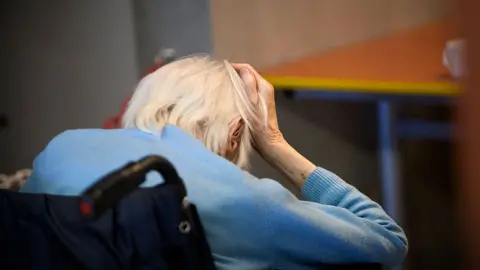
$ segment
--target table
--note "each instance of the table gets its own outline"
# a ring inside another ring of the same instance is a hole
[[[268,68],[261,71],[262,75],[273,84],[276,89],[286,91],[296,98],[310,98],[339,99],[355,101],[371,101],[377,104],[382,192],[382,204],[385,209],[397,222],[402,223],[401,189],[396,141],[400,137],[418,138],[449,139],[452,135],[451,125],[447,123],[431,122],[420,120],[400,120],[395,118],[395,104],[399,102],[419,102],[434,103],[449,102],[460,92],[460,87],[451,80],[448,70],[442,65],[442,54],[446,41],[456,37],[453,24],[448,20],[434,22],[412,29],[403,31],[357,44],[346,46]]]

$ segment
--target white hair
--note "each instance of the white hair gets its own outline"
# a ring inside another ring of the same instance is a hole
[[[231,161],[243,168],[248,167],[248,158],[252,148],[252,132],[254,125],[258,124],[259,119],[258,115],[265,114],[264,101],[259,94],[261,107],[252,103],[249,94],[237,72],[228,61],[216,61],[207,56],[193,56],[175,61],[162,67],[142,80],[137,87],[122,120],[123,126],[127,128],[135,127],[147,132],[160,133],[164,126],[170,124],[176,126],[202,141],[208,149],[220,155],[229,142],[232,125],[242,120],[245,125],[240,135],[237,149]]]

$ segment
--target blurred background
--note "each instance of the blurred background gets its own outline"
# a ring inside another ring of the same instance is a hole
[[[314,55],[319,62],[308,67],[299,64],[305,72],[315,73],[315,67],[328,68],[322,63],[336,63],[335,52],[378,41],[439,23],[443,25],[455,15],[454,0],[194,0],[35,1],[2,1],[0,13],[1,67],[0,113],[4,126],[0,134],[0,172],[9,173],[32,166],[32,161],[52,137],[66,129],[102,127],[106,119],[116,114],[141,77],[151,67],[159,48],[174,48],[178,57],[201,52],[238,62],[248,62],[268,76],[278,71],[296,61],[309,61]],[[380,88],[371,92],[363,85],[361,93],[378,95],[367,100],[351,98],[293,98],[281,90],[297,88],[288,83],[288,87],[280,87],[277,96],[278,115],[282,131],[289,142],[313,162],[334,172],[372,198],[379,201],[385,200],[380,140],[379,129],[378,91],[383,95],[388,94]],[[410,250],[405,269],[459,269],[460,252],[455,183],[456,168],[454,164],[451,138],[420,136],[405,138],[392,136],[396,143],[393,150],[399,165],[396,172],[402,188],[396,186],[402,222],[410,241]],[[420,119],[424,121],[451,122],[451,104],[447,102],[422,103],[399,102],[395,107],[395,117]],[[426,74],[434,80],[429,85],[450,97],[454,91],[443,64],[441,50],[434,56],[434,70],[441,70],[441,74]],[[373,70],[363,58],[379,62],[375,58],[389,59],[398,49],[390,53],[364,55],[346,54],[338,59],[338,63],[348,58],[356,70]],[[281,176],[256,156],[251,169],[256,176],[283,180]],[[423,59],[410,59],[411,67],[393,57],[390,62],[393,72],[407,72],[418,65],[424,67]],[[419,31],[416,36],[427,40],[431,37]],[[422,55],[429,55],[430,47],[424,46]],[[443,49],[446,39],[433,47]],[[327,91],[338,89],[344,91],[345,87],[336,85]],[[415,41],[398,39],[407,46]],[[440,37],[457,38],[450,32]],[[327,60],[322,55],[334,54]],[[334,68],[341,72],[345,65]]]

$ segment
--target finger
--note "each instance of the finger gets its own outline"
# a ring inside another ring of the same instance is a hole
[[[231,64],[234,68],[235,70],[240,71],[241,68],[244,68],[250,65],[246,64],[247,63],[231,63]]]
[[[245,68],[241,68],[239,72],[240,77],[244,84],[248,93],[249,98],[252,103],[256,104],[258,101],[258,91],[257,82],[254,76],[251,71]]]
[[[239,72],[239,75],[246,87],[250,88],[251,89],[255,89],[257,88],[257,84],[256,79],[252,73],[251,71],[246,68],[242,68]]]
[[[235,63],[231,65],[235,68],[235,69],[240,70],[243,68],[246,68],[251,71],[256,75],[259,73],[257,72],[256,72],[255,68],[253,68],[250,64],[244,63]]]
[[[259,73],[249,64],[243,63],[236,63],[231,65],[235,68],[238,72],[239,71],[244,68],[245,68],[251,71],[256,78],[257,79],[263,79]]]
[[[236,64],[232,64],[232,65],[237,72],[238,72],[243,69],[248,69],[254,76],[256,80],[257,86],[257,87],[259,90],[263,88],[268,89],[266,88],[270,88],[270,83],[267,82],[251,65],[243,63],[234,63]]]

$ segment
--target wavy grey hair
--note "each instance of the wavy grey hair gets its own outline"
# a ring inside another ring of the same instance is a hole
[[[238,132],[238,145],[234,154],[228,157],[233,162],[243,168],[247,168],[249,156],[252,150],[252,131],[258,120],[259,110],[265,112],[264,108],[252,103],[249,92],[245,87],[238,73],[228,61],[220,61],[214,60],[207,56],[193,56],[175,61],[162,67],[142,80],[137,87],[122,120],[123,126],[127,128],[134,127],[153,133],[159,133],[165,125],[171,124],[176,126],[202,141],[208,149],[224,157],[224,147],[230,143],[233,126],[241,122],[242,127]],[[264,100],[260,100],[259,104],[265,104]]]

